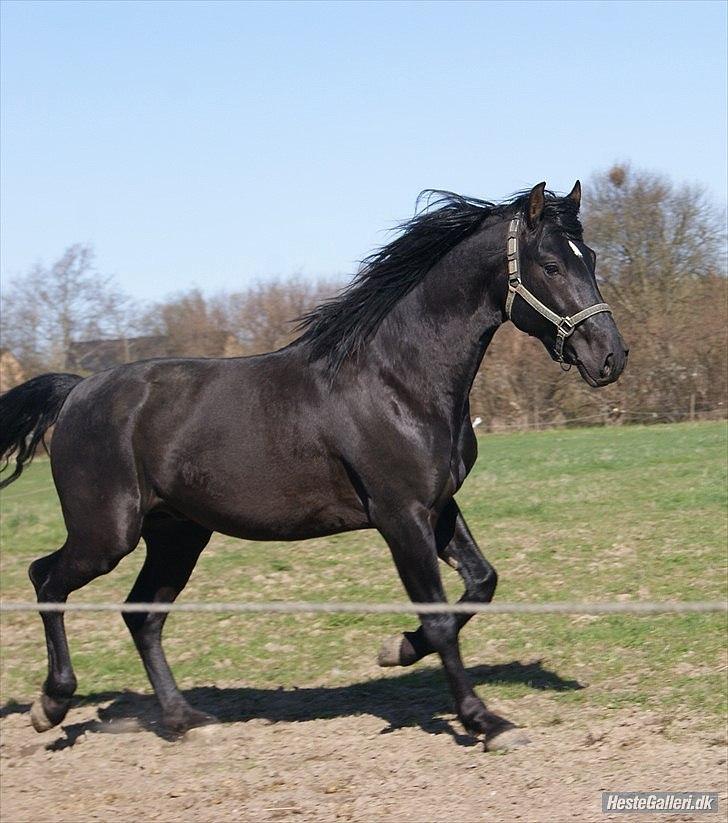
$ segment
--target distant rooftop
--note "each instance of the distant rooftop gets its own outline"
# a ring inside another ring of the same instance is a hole
[[[67,355],[67,368],[88,373],[94,373],[126,363],[155,358],[177,356],[205,356],[210,357],[233,356],[239,353],[236,337],[228,331],[209,331],[182,339],[163,335],[156,335],[125,338],[101,339],[73,342],[70,346]]]

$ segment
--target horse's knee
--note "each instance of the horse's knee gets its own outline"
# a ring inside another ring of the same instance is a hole
[[[490,602],[493,598],[497,586],[498,576],[496,570],[489,565],[477,575],[473,575],[470,579],[466,580],[466,596],[468,600],[475,602]]]
[[[487,602],[489,602],[494,596],[498,581],[498,575],[496,569],[490,566],[485,576],[477,581],[477,589],[481,599]]]
[[[429,647],[438,652],[440,652],[457,642],[459,628],[455,614],[429,614],[423,615],[422,624],[422,629],[426,640]]]
[[[143,627],[148,614],[136,612],[123,612],[122,617],[129,631],[133,637],[136,637]]]
[[[133,612],[122,612],[122,618],[132,636],[136,635],[142,627],[147,616],[143,613]]]
[[[37,595],[40,594],[40,590],[47,580],[51,570],[57,561],[60,549],[48,555],[40,558],[32,562],[28,568],[28,575],[33,585]]]
[[[122,615],[128,629],[136,643],[145,645],[149,643],[158,641],[161,636],[162,628],[167,616],[167,613],[125,612]]]

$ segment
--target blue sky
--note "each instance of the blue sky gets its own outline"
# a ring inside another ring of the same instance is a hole
[[[274,275],[332,276],[353,271],[357,260],[387,238],[382,230],[411,213],[417,193],[425,187],[442,187],[494,200],[544,179],[559,191],[620,159],[706,186],[720,206],[726,199],[726,4],[722,2],[543,2],[437,3],[31,2],[2,2],[2,274],[6,284],[39,260],[49,262],[74,241],[94,244],[99,267],[137,297],[152,298],[197,285],[207,290],[234,289]]]

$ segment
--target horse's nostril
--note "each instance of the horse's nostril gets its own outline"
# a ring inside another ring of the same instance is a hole
[[[613,367],[614,356],[611,352],[607,357],[603,366],[600,372],[600,377],[609,377],[612,371]]]

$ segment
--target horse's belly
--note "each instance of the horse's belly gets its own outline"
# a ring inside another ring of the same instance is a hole
[[[257,472],[244,472],[226,481],[219,471],[208,476],[199,465],[182,467],[179,480],[167,495],[161,495],[164,501],[188,517],[214,531],[245,539],[268,540],[289,540],[304,539],[369,527],[370,523],[363,506],[344,473],[332,477],[330,472],[279,472],[267,476],[259,468]]]
[[[202,506],[195,500],[177,507],[182,513],[213,531],[244,539],[255,540],[301,540],[365,528],[371,525],[362,509],[358,511],[335,505],[312,509],[302,503],[293,509],[273,505],[249,507],[242,507],[240,511],[231,511],[226,507],[216,511],[216,507]]]

